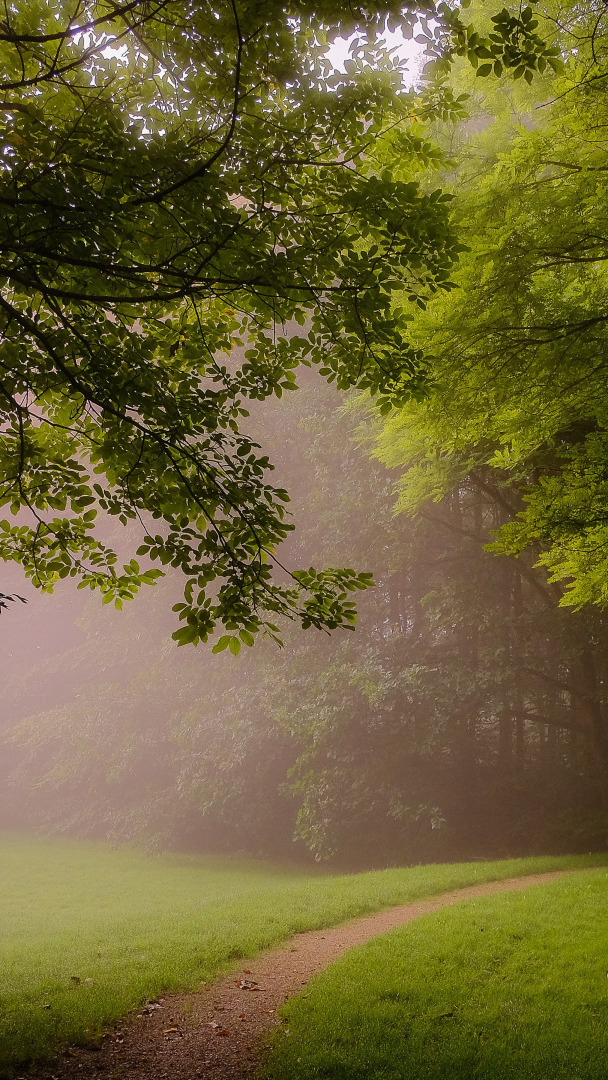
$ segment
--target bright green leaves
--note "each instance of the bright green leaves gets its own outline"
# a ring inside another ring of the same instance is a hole
[[[4,499],[16,515],[32,515],[3,535],[2,555],[20,560],[40,588],[71,575],[118,605],[170,566],[186,579],[177,640],[181,645],[206,640],[219,628],[219,644],[235,652],[262,631],[276,637],[279,614],[319,627],[353,626],[355,609],[348,595],[369,583],[350,569],[285,575],[274,553],[290,531],[284,491],[269,481],[272,466],[265,452],[241,430],[249,400],[260,401],[295,390],[297,366],[315,364],[340,387],[360,385],[378,396],[383,408],[419,393],[425,377],[421,353],[404,342],[394,299],[402,292],[414,306],[449,287],[448,274],[458,249],[444,196],[396,179],[394,164],[370,176],[370,151],[383,129],[408,113],[410,99],[400,99],[401,71],[376,43],[387,13],[382,6],[360,19],[360,36],[348,72],[326,81],[326,38],[346,26],[332,4],[289,18],[280,4],[256,5],[172,0],[152,18],[144,1],[122,14],[90,4],[91,34],[73,32],[72,10],[60,1],[16,14],[0,41],[0,65],[17,104],[0,115],[3,276],[0,297],[3,436],[0,447]],[[128,526],[143,566],[128,560],[119,571],[108,518]],[[437,162],[427,140],[412,137],[403,152],[423,170]],[[106,48],[118,36],[125,51],[117,56]]]
[[[534,122],[514,123],[490,86],[477,103],[484,126],[495,111],[497,120],[482,133],[451,132],[450,142],[463,145],[458,171],[454,172],[455,217],[465,231],[468,247],[453,278],[459,289],[435,299],[409,328],[411,342],[424,350],[429,361],[428,396],[419,407],[412,402],[386,420],[377,453],[387,464],[407,466],[399,489],[399,508],[412,513],[430,500],[439,501],[464,484],[497,486],[504,492],[504,521],[491,550],[512,556],[528,552],[547,570],[567,606],[608,603],[608,412],[606,408],[607,347],[606,293],[608,248],[606,240],[606,102],[604,84],[608,22],[605,12],[599,21],[573,4],[563,10],[563,28],[555,46],[567,59],[566,73],[543,85],[549,102],[534,110]],[[500,16],[504,40],[514,30],[513,16]],[[506,105],[523,99],[525,110],[533,100],[521,87]],[[528,8],[520,16],[529,36],[536,32]],[[488,46],[476,44],[480,65],[487,61]],[[518,77],[522,78],[534,69],[527,65]]]
[[[516,79],[523,76],[531,84],[535,74],[544,72],[548,63],[556,72],[562,68],[560,49],[536,32],[540,22],[531,6],[510,10],[506,7],[491,16],[491,31],[485,34],[478,26],[479,10],[470,25],[461,19],[461,12],[471,5],[468,1],[453,9],[443,2],[436,5],[438,18],[431,22],[422,20],[422,31],[417,40],[426,46],[426,52],[432,58],[425,69],[428,75],[444,77],[449,73],[454,56],[465,56],[475,69],[478,76],[487,77],[493,74],[499,78],[506,70]],[[545,24],[551,34],[551,25]]]
[[[543,549],[539,562],[549,571],[550,580],[563,588],[562,605],[577,608],[590,604],[606,607],[608,603],[608,419],[604,414],[600,430],[579,431],[580,441],[567,446],[564,434],[556,441],[561,442],[558,475],[541,475],[535,485],[530,485],[525,496],[525,507],[515,520],[502,527],[491,549],[499,553],[518,555],[528,547],[541,544]]]
[[[223,635],[213,647],[211,652],[216,653],[223,652],[227,647],[233,655],[238,655],[240,651],[242,642],[250,646],[254,644],[254,636],[247,631],[241,631],[238,636],[232,635]],[[175,637],[179,642],[179,635],[182,631],[178,631]]]
[[[275,619],[280,614],[320,627],[352,626],[355,610],[347,595],[365,583],[350,571],[331,571],[287,580],[275,553],[291,529],[285,510],[286,493],[271,483],[268,455],[241,430],[249,402],[279,397],[296,387],[296,367],[313,364],[341,389],[357,385],[375,395],[383,412],[423,395],[427,371],[422,349],[404,337],[405,310],[423,310],[436,295],[449,292],[451,267],[462,249],[450,220],[449,196],[425,186],[423,172],[440,164],[428,138],[413,130],[414,118],[462,116],[462,98],[443,86],[405,95],[400,67],[378,44],[388,14],[411,31],[418,13],[436,48],[477,57],[479,49],[513,67],[517,55],[540,54],[529,14],[494,19],[498,40],[487,46],[447,5],[423,1],[397,17],[389,3],[343,15],[333,1],[286,13],[283,5],[173,0],[153,14],[144,0],[122,13],[94,1],[86,10],[95,27],[76,32],[72,8],[62,0],[13,13],[0,37],[0,67],[8,100],[0,116],[0,239],[3,255],[0,307],[3,436],[0,463],[5,503],[34,519],[6,548],[44,588],[70,574],[119,603],[147,581],[152,568],[116,570],[106,518],[142,531],[141,557],[184,574],[186,585],[178,642],[206,641],[218,628],[238,644],[261,630],[276,636]],[[354,25],[359,33],[346,71],[328,79],[327,40]],[[386,130],[403,128],[398,159],[375,160]]]
[[[356,620],[355,604],[347,600],[348,593],[358,590],[363,590],[373,585],[373,575],[369,573],[357,573],[350,569],[336,570],[332,568],[318,573],[312,567],[308,570],[295,572],[294,577],[307,597],[303,604],[304,613],[302,624],[304,628],[313,625],[324,625],[331,629],[341,626],[352,629]]]

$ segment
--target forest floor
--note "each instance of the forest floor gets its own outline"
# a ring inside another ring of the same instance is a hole
[[[254,959],[239,962],[238,969],[220,978],[198,993],[173,994],[161,997],[129,1015],[94,1044],[84,1047],[70,1047],[55,1064],[27,1071],[27,1080],[156,1080],[249,1080],[264,1063],[269,1033],[282,1024],[287,1037],[289,1033],[278,1012],[288,998],[301,993],[308,980],[353,947],[426,914],[467,899],[528,888],[563,876],[574,871],[556,871],[459,888],[425,900],[402,905],[351,920],[336,927],[297,934],[282,946],[259,954]],[[17,1074],[19,1080],[26,1075],[23,1070]]]

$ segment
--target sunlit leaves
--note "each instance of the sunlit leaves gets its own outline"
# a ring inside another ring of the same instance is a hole
[[[2,296],[5,431],[0,453],[5,500],[15,514],[33,513],[34,522],[11,524],[2,532],[1,555],[20,561],[43,590],[69,575],[118,606],[169,566],[187,579],[176,639],[180,645],[207,640],[219,622],[227,632],[217,643],[235,653],[262,629],[276,637],[275,615],[284,614],[313,626],[352,626],[355,609],[346,596],[367,578],[339,570],[275,580],[276,548],[290,531],[284,490],[269,483],[271,465],[262,448],[240,431],[248,400],[263,400],[295,389],[297,365],[315,363],[342,387],[358,383],[387,397],[408,393],[408,378],[419,378],[419,356],[403,345],[390,313],[393,282],[405,281],[424,297],[440,286],[454,255],[446,214],[415,188],[402,189],[388,171],[380,183],[352,164],[360,162],[384,124],[398,116],[401,74],[374,41],[385,13],[358,14],[362,33],[348,72],[328,79],[324,54],[331,17],[343,29],[339,13],[302,10],[298,19],[287,18],[281,5],[266,5],[263,15],[249,6],[172,0],[152,16],[144,3],[109,13],[104,4],[92,4],[75,24],[68,4],[33,6],[13,16],[0,47],[7,92],[20,73],[19,95],[2,110],[3,287]],[[119,570],[113,544],[105,542],[107,517],[142,529],[137,555]],[[300,336],[291,334],[293,319],[304,329]],[[412,143],[410,155],[429,152]],[[373,237],[375,256],[364,254]]]
[[[483,34],[474,19],[470,24],[462,16],[463,10],[469,7],[471,3],[463,3],[453,9],[445,3],[437,3],[438,20],[422,20],[422,32],[416,39],[426,47],[427,54],[432,58],[426,67],[427,74],[441,77],[446,75],[455,56],[466,57],[480,77],[501,76],[505,70],[517,78],[523,77],[531,84],[536,73],[542,73],[549,63],[555,72],[563,67],[559,47],[547,41],[543,35],[536,32],[539,25],[532,6],[511,10],[505,7],[491,17],[491,31]]]
[[[409,129],[421,117],[462,115],[462,100],[440,84],[416,96],[404,92],[401,66],[378,44],[387,18],[411,31],[419,14],[423,32],[447,59],[461,48],[472,58],[483,47],[512,66],[518,49],[535,58],[544,50],[525,11],[513,21],[494,20],[503,44],[486,46],[447,4],[422,1],[397,13],[388,1],[366,9],[300,2],[291,14],[279,3],[167,0],[157,10],[142,0],[117,8],[94,0],[78,15],[66,0],[8,12],[0,36],[0,74],[6,98],[0,111],[0,199],[2,203],[1,363],[6,374],[0,401],[6,423],[0,455],[2,498],[15,512],[29,515],[25,533],[19,520],[3,542],[3,556],[21,561],[36,584],[47,589],[62,576],[75,576],[119,605],[152,579],[128,562],[118,574],[111,544],[104,544],[105,517],[141,530],[140,555],[158,566],[179,569],[188,583],[177,641],[183,644],[207,640],[219,624],[236,644],[261,630],[277,634],[268,619],[283,614],[318,627],[352,626],[355,610],[347,595],[365,582],[348,570],[286,579],[275,554],[291,527],[285,513],[286,494],[269,481],[271,463],[242,430],[249,400],[263,401],[295,389],[297,366],[312,363],[341,389],[356,385],[377,396],[382,411],[422,394],[426,372],[422,351],[405,339],[399,303],[423,310],[435,294],[450,290],[449,274],[461,246],[451,228],[447,196],[397,175],[405,157],[419,174],[439,163],[426,138],[404,133],[398,160],[376,170],[373,150],[387,128]],[[346,73],[328,71],[327,41],[357,29]]]
[[[530,551],[547,570],[565,605],[607,604],[608,565],[606,361],[606,185],[605,92],[607,22],[605,9],[592,14],[573,5],[563,11],[563,25],[552,48],[567,58],[565,72],[544,89],[549,100],[534,112],[534,122],[514,124],[496,94],[479,99],[486,118],[497,112],[495,124],[467,143],[456,178],[457,212],[470,247],[454,276],[459,289],[433,303],[410,330],[412,339],[435,356],[429,367],[435,390],[420,407],[412,405],[390,417],[381,436],[380,455],[388,464],[409,466],[400,485],[399,508],[411,512],[431,499],[439,500],[468,476],[483,486],[492,476],[505,488],[505,504],[516,519],[501,527],[491,550],[512,555]],[[536,30],[527,8],[521,14],[531,34]],[[521,79],[532,67],[513,72]],[[547,74],[561,65],[548,63]],[[479,63],[487,56],[480,46]]]

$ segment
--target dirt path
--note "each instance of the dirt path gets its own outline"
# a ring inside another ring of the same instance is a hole
[[[250,961],[241,961],[237,970],[219,979],[201,992],[166,996],[126,1018],[122,1025],[106,1033],[96,1048],[70,1048],[56,1065],[30,1074],[31,1080],[199,1080],[250,1080],[263,1060],[265,1037],[281,1021],[276,1012],[286,999],[301,992],[307,981],[350,948],[423,915],[470,898],[523,889],[552,880],[574,871],[559,871],[472,886],[351,920],[337,927],[298,934],[280,947],[260,954]]]

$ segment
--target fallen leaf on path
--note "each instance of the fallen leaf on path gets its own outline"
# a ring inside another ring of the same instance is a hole
[[[228,1036],[230,1033],[230,1031],[223,1027],[219,1022],[215,1021],[210,1021],[209,1025],[217,1036]]]

